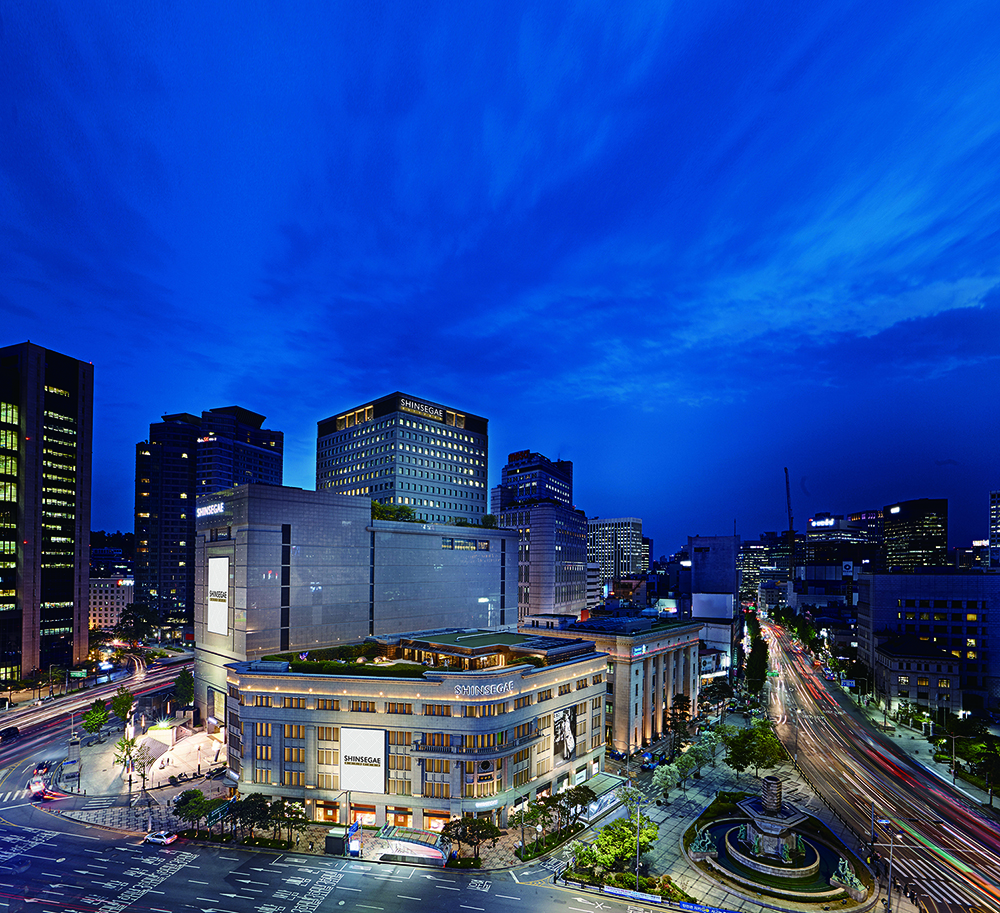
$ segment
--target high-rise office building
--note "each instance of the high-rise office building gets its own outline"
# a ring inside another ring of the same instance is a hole
[[[948,565],[948,508],[947,499],[929,499],[925,498],[888,504],[883,511],[883,567],[887,570],[897,569],[907,573],[923,567],[942,566]]]
[[[93,365],[29,343],[0,348],[0,676],[12,680],[57,663],[65,668],[86,658],[88,644],[89,582],[89,547],[91,500]]]
[[[521,451],[510,454],[501,474],[501,484],[491,491],[491,506],[501,528],[518,530],[518,619],[522,620],[529,615],[553,613],[579,615],[587,606],[587,519],[585,514],[572,506],[573,465],[570,461],[551,461],[541,454]]]
[[[164,415],[161,422],[150,425],[149,439],[136,445],[135,513],[135,599],[156,608],[166,637],[177,639],[193,622],[196,497],[247,483],[281,485],[283,466],[283,433],[262,428],[265,417],[238,406],[207,410],[199,416],[187,413]]]
[[[601,571],[601,578],[603,582],[643,572],[642,521],[638,518],[611,518],[605,519],[594,517],[588,520],[587,556],[589,562],[599,564]]]
[[[318,424],[316,471],[316,489],[367,497],[378,503],[410,506],[418,519],[434,522],[461,520],[478,522],[487,511],[488,419],[397,392],[323,419]]]
[[[990,566],[996,567],[1000,566],[1000,490],[994,490],[990,492],[989,513],[989,544]]]

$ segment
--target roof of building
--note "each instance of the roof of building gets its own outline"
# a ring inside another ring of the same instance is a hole
[[[925,641],[914,635],[904,635],[896,637],[891,637],[875,647],[875,652],[892,657],[909,657],[927,659],[957,661],[958,658],[943,649],[928,641]]]

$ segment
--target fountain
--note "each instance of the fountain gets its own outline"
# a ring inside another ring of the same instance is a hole
[[[854,901],[860,902],[869,896],[869,891],[859,880],[849,861],[854,856],[831,834],[819,838],[815,820],[793,805],[782,801],[782,780],[769,775],[763,779],[761,795],[746,798],[736,804],[745,818],[718,820],[699,831],[688,849],[689,858],[695,862],[704,860],[707,865],[726,879],[761,893],[777,897],[824,904],[847,893]]]

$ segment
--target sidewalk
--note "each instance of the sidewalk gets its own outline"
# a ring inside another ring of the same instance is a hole
[[[147,777],[146,792],[142,794],[142,781],[134,775],[130,795],[127,775],[123,781],[121,765],[114,764],[117,743],[122,735],[122,729],[106,730],[99,737],[84,735],[81,748],[81,766],[79,782],[66,778],[62,768],[52,787],[71,796],[86,796],[89,800],[83,808],[63,812],[55,801],[48,807],[52,811],[85,823],[139,833],[160,830],[176,830],[188,825],[175,818],[169,805],[176,796],[188,789],[200,789],[207,797],[226,796],[227,790],[221,778],[209,779],[204,775],[211,770],[217,771],[224,762],[224,749],[220,742],[200,731],[180,740],[163,753]],[[174,785],[170,783],[171,775],[178,779]]]

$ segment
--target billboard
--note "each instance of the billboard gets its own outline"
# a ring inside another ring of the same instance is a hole
[[[575,755],[576,745],[576,705],[570,705],[556,712],[553,717],[554,730],[553,765],[558,766],[573,759]]]
[[[385,795],[386,781],[386,732],[381,729],[362,729],[341,727],[340,758],[340,789]]]
[[[208,575],[206,624],[208,632],[224,635],[228,635],[229,579],[229,556],[224,557],[209,557],[208,562]]]

